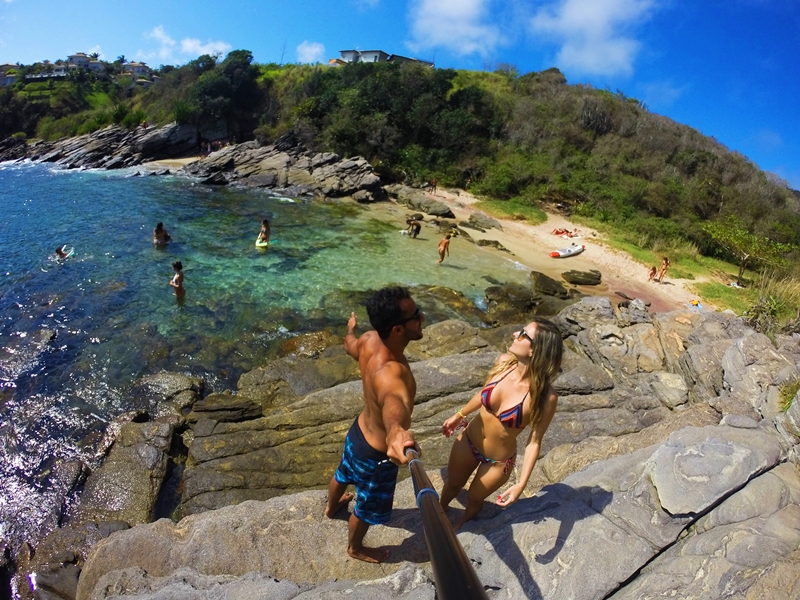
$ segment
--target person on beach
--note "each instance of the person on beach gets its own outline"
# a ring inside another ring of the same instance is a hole
[[[268,219],[264,218],[261,223],[261,231],[258,237],[258,243],[269,243],[270,239],[270,225]]]
[[[431,182],[431,193],[435,196],[437,193],[438,186],[438,182],[436,178],[433,178]]]
[[[652,282],[656,276],[658,270],[656,266],[650,267],[648,281]]]
[[[162,222],[158,222],[153,232],[153,244],[159,246],[163,246],[167,244],[171,239],[171,237],[164,227]]]
[[[669,259],[666,257],[664,257],[658,274],[658,279],[659,283],[663,283],[663,280],[670,263]]]
[[[416,238],[421,230],[421,224],[417,220],[412,218],[407,220],[406,222],[408,226],[408,235],[413,238]]]
[[[332,518],[355,497],[355,506],[348,523],[348,556],[368,562],[380,563],[390,555],[388,548],[368,548],[363,545],[363,540],[370,526],[387,522],[391,515],[398,465],[408,463],[405,453],[408,448],[419,449],[409,428],[416,390],[416,383],[403,350],[410,341],[421,339],[424,316],[406,288],[389,286],[376,292],[369,298],[366,309],[373,329],[356,338],[357,323],[355,313],[351,313],[344,345],[346,352],[358,362],[362,378],[364,407],[346,435],[341,462],[330,482],[325,516]],[[355,485],[355,494],[345,492],[350,484]]]
[[[447,233],[444,238],[440,242],[438,248],[439,259],[438,263],[442,263],[445,257],[445,252],[449,258],[449,250],[450,240],[452,236],[452,233]]]
[[[183,267],[181,261],[177,261],[172,264],[175,273],[173,277],[170,281],[170,285],[174,288],[175,294],[177,298],[183,298],[185,295],[185,290],[183,286],[184,276],[182,272]]]
[[[560,370],[563,351],[562,335],[552,322],[536,316],[533,321],[515,334],[507,353],[500,356],[488,375],[485,387],[443,424],[442,433],[448,438],[460,428],[464,429],[457,438],[451,450],[446,478],[440,498],[440,505],[446,509],[477,468],[477,472],[469,488],[465,512],[455,526],[457,530],[480,512],[485,498],[496,491],[507,482],[515,465],[517,453],[517,438],[527,426],[531,426],[518,482],[497,497],[496,503],[503,507],[513,504],[521,495],[527,484],[539,455],[543,438],[556,410],[558,397],[552,383]],[[474,412],[476,417],[467,423],[467,417]]]

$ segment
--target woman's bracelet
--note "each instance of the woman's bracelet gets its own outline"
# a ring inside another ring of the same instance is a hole
[[[457,412],[458,415],[461,416],[462,419],[466,419],[466,415],[464,415],[460,409]]]

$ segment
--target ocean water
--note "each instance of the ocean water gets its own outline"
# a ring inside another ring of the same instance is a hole
[[[525,283],[529,271],[511,260],[457,239],[451,245],[451,257],[438,266],[436,249],[440,236],[426,226],[416,241],[399,234],[406,211],[392,205],[368,208],[350,203],[321,203],[251,190],[206,187],[182,176],[133,177],[131,171],[62,171],[45,164],[0,164],[0,499],[0,538],[11,542],[34,541],[57,524],[58,506],[70,502],[57,466],[72,459],[93,465],[95,446],[108,421],[124,411],[139,407],[128,392],[141,376],[166,370],[204,376],[207,390],[234,388],[240,374],[264,363],[282,341],[301,333],[329,327],[342,335],[351,309],[350,294],[391,284],[439,285],[459,290],[480,305],[483,291],[492,281]],[[186,298],[179,304],[169,284],[175,259],[184,263]],[[263,217],[271,219],[273,244],[266,251],[253,247]],[[152,229],[161,220],[174,239],[164,250],[152,246]],[[67,260],[55,261],[55,248],[65,243],[75,251]],[[428,324],[449,315],[428,309]]]

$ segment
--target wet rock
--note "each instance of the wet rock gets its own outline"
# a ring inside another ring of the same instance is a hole
[[[506,284],[504,285],[494,285],[487,288],[484,293],[487,307],[486,320],[493,324],[510,322],[525,323],[530,315],[534,314],[535,309],[543,300],[542,295],[533,291],[529,288],[518,284]]]
[[[564,300],[569,299],[570,295],[568,291],[562,284],[547,276],[537,271],[531,271],[530,275],[531,283],[533,291],[543,295],[555,297]]]
[[[101,467],[91,474],[86,482],[80,503],[72,522],[79,523],[94,521],[123,521],[132,525],[149,522],[152,518],[154,506],[163,482],[166,476],[173,433],[180,421],[179,417],[165,417],[156,421],[143,423],[130,422],[123,425],[111,451]]]
[[[431,198],[423,192],[414,188],[398,184],[385,187],[387,194],[398,202],[405,205],[411,209],[420,211],[438,217],[454,219],[455,217],[448,205],[445,203]]]
[[[570,284],[577,285],[585,285],[590,286],[599,285],[601,282],[602,276],[600,271],[595,270],[583,271],[571,270],[562,273],[561,277]]]
[[[262,404],[244,396],[233,395],[228,392],[212,394],[194,403],[191,411],[186,417],[187,422],[196,422],[201,419],[209,419],[220,422],[235,422],[262,417]]]
[[[479,246],[484,247],[491,247],[496,249],[514,255],[499,242],[495,240],[480,239],[475,243]]]

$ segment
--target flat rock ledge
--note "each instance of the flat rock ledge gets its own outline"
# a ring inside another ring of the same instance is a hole
[[[586,297],[566,307],[554,319],[566,340],[563,371],[555,382],[560,402],[524,497],[505,510],[488,501],[480,515],[457,534],[491,598],[800,598],[800,401],[782,413],[777,405],[780,388],[800,375],[800,336],[779,336],[774,341],[751,330],[733,314],[686,311],[650,315],[639,300],[620,310],[604,297]],[[61,527],[42,544],[23,572],[36,574],[54,597],[88,600],[116,598],[197,599],[228,597],[313,598],[435,598],[435,586],[411,482],[405,478],[398,484],[392,521],[369,531],[366,544],[392,547],[390,561],[373,566],[346,556],[347,512],[333,519],[324,518],[325,486],[337,463],[344,436],[362,404],[358,374],[337,347],[312,357],[290,356],[243,375],[235,392],[196,398],[198,382],[168,374],[149,380],[147,387],[163,407],[154,422],[123,424],[108,462],[127,486],[155,490],[171,431],[179,432],[189,452],[182,483],[181,520],[144,521],[151,504],[134,493],[105,497],[114,510],[103,509],[103,492],[116,484],[99,469],[86,484],[91,490],[80,525]],[[442,422],[480,388],[486,372],[519,323],[487,329],[447,320],[426,328],[425,338],[407,348],[419,386],[413,424],[433,486],[440,490],[451,443],[439,434]],[[447,513],[454,520],[466,500],[463,492]],[[127,474],[121,467],[126,456],[133,466]]]

